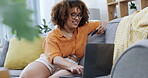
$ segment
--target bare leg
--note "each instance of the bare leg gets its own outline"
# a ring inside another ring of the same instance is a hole
[[[66,70],[62,69],[58,71],[51,76],[47,78],[59,78],[59,76],[72,76],[72,73]]]
[[[20,76],[20,78],[48,78],[51,74],[49,69],[42,63],[34,61],[35,62],[33,62],[29,64],[28,63],[28,67],[27,65],[24,70],[22,72]]]

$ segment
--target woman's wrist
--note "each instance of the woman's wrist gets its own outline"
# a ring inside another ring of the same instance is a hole
[[[66,60],[62,57],[60,56],[56,56],[54,59],[54,64],[63,69],[67,69],[66,70],[68,69],[69,71],[70,67],[74,64]]]

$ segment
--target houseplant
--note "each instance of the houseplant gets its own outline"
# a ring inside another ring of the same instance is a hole
[[[46,35],[50,30],[51,32],[51,29],[46,22],[45,18],[44,20],[43,18],[43,24],[34,26],[37,27],[37,28],[40,32],[41,35]]]
[[[132,0],[129,5],[130,6],[129,15],[133,14],[136,10],[137,12],[137,7],[136,6],[134,2],[133,4]]]
[[[30,10],[26,8],[26,0],[0,0],[0,17],[2,17],[2,22],[0,19],[0,23],[6,24],[5,25],[10,27],[12,29],[12,33],[16,35],[18,39],[19,38],[20,39],[21,38],[25,38],[29,40],[33,40],[35,36],[36,37],[37,37],[39,33],[39,30],[38,32],[37,28],[34,27],[31,19],[30,18],[30,17],[33,12],[33,11]]]

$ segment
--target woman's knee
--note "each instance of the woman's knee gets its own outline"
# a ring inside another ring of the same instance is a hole
[[[39,62],[33,62],[31,63],[27,66],[25,67],[20,76],[20,78],[46,78],[50,76],[51,74],[48,68],[43,64]]]

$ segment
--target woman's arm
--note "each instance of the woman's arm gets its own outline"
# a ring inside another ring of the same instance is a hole
[[[65,69],[73,73],[82,74],[83,70],[83,66],[72,63],[66,60],[62,57],[60,56],[56,56],[53,60],[53,64],[54,64],[63,69]]]

